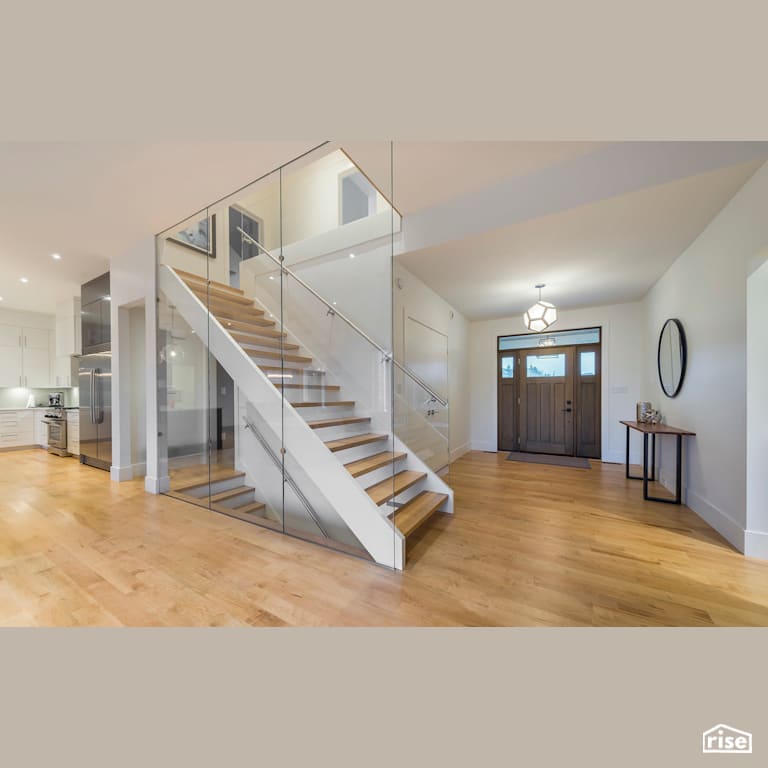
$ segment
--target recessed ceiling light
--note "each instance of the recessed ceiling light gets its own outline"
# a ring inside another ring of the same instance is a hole
[[[2,295],[1,297],[0,295],[0,301],[4,300],[3,299]]]
[[[28,278],[24,277],[21,277],[19,281],[25,284],[28,283]]]
[[[271,280],[273,280],[276,278],[273,276],[269,276],[270,281]]]
[[[57,253],[54,253],[50,256],[55,260],[61,260],[61,255]]]
[[[355,254],[354,253],[350,253],[349,256],[350,259],[354,259],[355,258]]]

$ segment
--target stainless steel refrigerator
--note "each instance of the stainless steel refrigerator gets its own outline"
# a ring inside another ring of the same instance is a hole
[[[110,275],[106,273],[83,285],[81,291],[82,335],[82,355],[79,359],[79,401],[80,459],[82,463],[109,470],[112,462],[111,367]]]
[[[79,413],[80,459],[81,463],[109,470],[112,462],[111,370],[111,356],[92,354],[80,358],[79,377],[79,396],[80,406]]]

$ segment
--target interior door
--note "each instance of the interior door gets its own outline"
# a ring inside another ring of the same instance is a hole
[[[573,370],[575,356],[574,347],[560,347],[550,350],[540,348],[520,351],[520,449],[525,452],[574,455],[574,446]]]

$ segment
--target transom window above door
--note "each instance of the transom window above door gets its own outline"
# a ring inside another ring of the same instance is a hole
[[[583,345],[588,344],[599,344],[601,340],[601,331],[600,327],[572,330],[553,333],[538,333],[503,336],[498,337],[498,351],[539,348],[546,349],[554,347]]]

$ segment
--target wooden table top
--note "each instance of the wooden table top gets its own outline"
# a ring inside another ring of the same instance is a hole
[[[622,420],[620,423],[628,427],[644,433],[655,434],[661,434],[695,436],[695,432],[663,424],[640,423],[636,421],[626,421]]]

